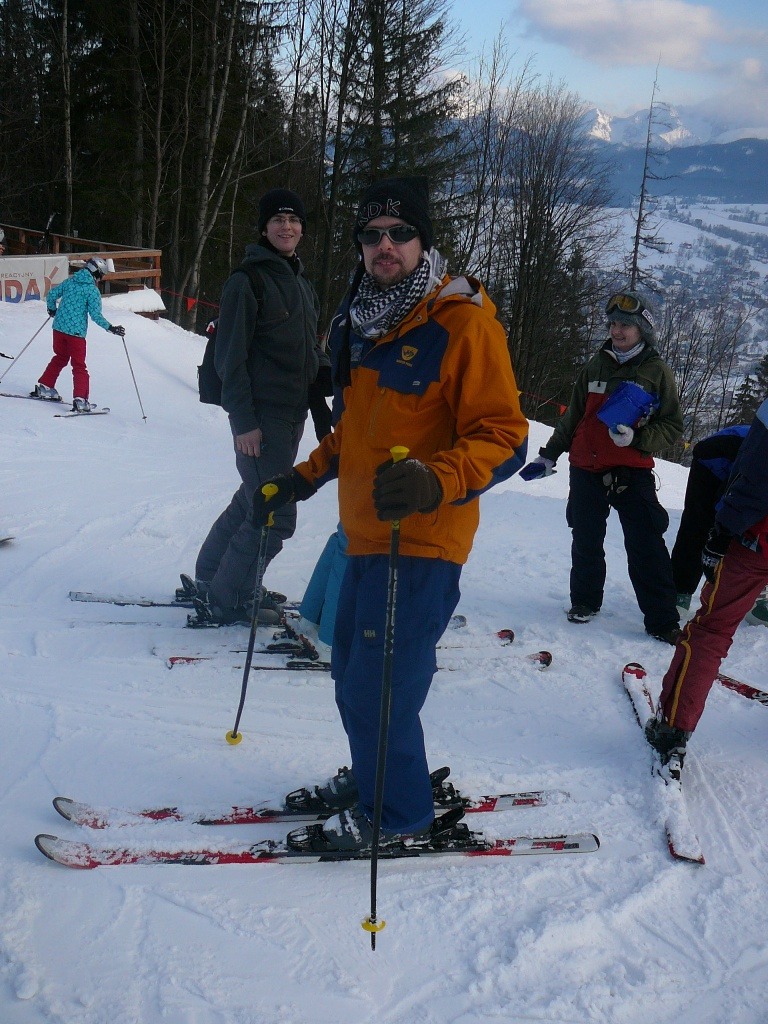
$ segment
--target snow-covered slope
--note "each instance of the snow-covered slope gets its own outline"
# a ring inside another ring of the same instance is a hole
[[[622,664],[642,660],[656,689],[672,652],[646,636],[628,581],[620,531],[612,520],[607,543],[609,578],[603,612],[588,626],[567,623],[569,536],[564,519],[567,466],[545,482],[513,481],[482,499],[482,525],[462,582],[466,651],[445,652],[423,716],[431,763],[452,765],[454,779],[469,793],[547,787],[569,789],[572,803],[479,816],[472,823],[493,835],[595,830],[603,842],[599,853],[570,857],[381,864],[378,909],[388,923],[373,954],[359,921],[368,913],[368,866],[132,867],[76,872],[49,863],[32,846],[36,832],[78,835],[50,806],[57,793],[110,805],[243,803],[317,781],[349,760],[327,676],[261,672],[252,676],[239,747],[226,744],[240,692],[242,656],[219,650],[216,660],[170,671],[156,653],[221,644],[221,634],[188,634],[184,611],[70,603],[69,589],[169,594],[181,571],[192,571],[198,545],[237,484],[225,415],[196,401],[195,374],[204,340],[119,310],[147,418],[143,422],[121,341],[93,327],[88,341],[93,401],[112,407],[108,417],[59,419],[48,404],[1,398],[2,529],[16,538],[0,548],[0,851],[0,1020],[5,1024],[477,1024],[531,1021],[612,1024],[757,1024],[764,1021],[768,973],[764,909],[768,900],[767,708],[716,687],[694,741],[686,788],[708,864],[700,868],[671,861],[666,848],[645,746],[619,681]],[[300,510],[298,532],[267,575],[271,587],[299,596],[336,517],[334,487],[328,486]],[[726,667],[733,674],[765,686],[768,630],[741,626]],[[0,351],[15,355],[41,324],[44,310],[0,304]],[[46,329],[3,380],[0,390],[26,392],[50,356]],[[677,528],[686,470],[661,464],[661,496]],[[278,834],[276,827],[187,828],[200,841]],[[149,824],[134,830],[142,839],[179,837],[178,825]],[[552,668],[537,673],[523,656],[544,647],[554,652]],[[508,625],[518,634],[511,648],[495,648],[490,632]],[[546,428],[532,424],[532,451],[547,437]],[[59,389],[70,395],[68,370]]]

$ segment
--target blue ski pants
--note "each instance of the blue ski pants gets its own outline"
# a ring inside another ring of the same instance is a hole
[[[402,556],[398,560],[398,576],[390,716],[381,827],[384,832],[411,832],[428,826],[435,816],[420,715],[436,669],[436,647],[458,602],[461,565],[438,559]],[[349,556],[338,602],[332,654],[332,668],[338,709],[349,741],[353,769],[363,810],[373,818],[379,731],[389,559],[387,555]]]

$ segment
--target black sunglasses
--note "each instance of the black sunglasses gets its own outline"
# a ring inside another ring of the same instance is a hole
[[[386,235],[393,244],[405,244],[418,236],[419,232],[416,227],[406,224],[399,224],[388,228],[364,228],[357,233],[357,239],[362,245],[373,246],[380,243],[382,235]]]

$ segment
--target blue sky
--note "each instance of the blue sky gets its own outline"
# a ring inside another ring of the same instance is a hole
[[[532,55],[537,72],[564,80],[568,87],[590,103],[611,114],[624,115],[648,107],[657,63],[660,59],[658,100],[676,106],[694,106],[735,126],[768,124],[768,2],[764,0],[716,0],[697,4],[682,0],[484,0],[481,7],[476,0],[453,0],[453,14],[465,34],[470,54],[490,46],[503,24],[506,42],[521,60]]]

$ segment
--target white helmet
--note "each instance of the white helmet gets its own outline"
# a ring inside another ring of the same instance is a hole
[[[89,270],[94,276],[98,280],[110,271],[105,260],[99,257],[92,257],[85,263],[85,268]]]
[[[0,227],[0,244],[3,244],[5,241],[5,234],[4,230]]]

